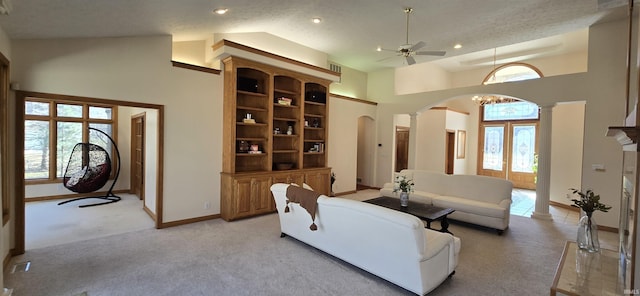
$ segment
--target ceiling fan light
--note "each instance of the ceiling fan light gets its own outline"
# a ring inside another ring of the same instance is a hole
[[[322,22],[322,19],[318,17],[314,17],[313,19],[312,17],[312,22],[316,24],[318,24]]]
[[[381,52],[382,51],[382,47],[380,46],[379,45],[376,49],[376,51]]]

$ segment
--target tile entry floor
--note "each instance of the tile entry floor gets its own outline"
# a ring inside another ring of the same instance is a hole
[[[513,188],[512,197],[511,214],[520,216],[531,217],[531,215],[535,209],[535,203],[536,195],[535,191],[531,190]],[[579,211],[574,210],[552,205],[549,205],[549,213],[551,214],[554,221],[570,224],[577,224],[579,219]]]

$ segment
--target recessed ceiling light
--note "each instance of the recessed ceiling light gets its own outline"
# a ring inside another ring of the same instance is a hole
[[[462,48],[462,45],[460,44],[456,44],[452,47],[455,49],[459,49]]]
[[[377,51],[379,52],[382,51],[382,47],[380,46],[378,46],[376,50]]]
[[[225,8],[217,8],[219,9],[215,9],[214,12],[215,13],[219,15],[223,15],[224,14],[229,10]]]
[[[312,17],[312,22],[316,24],[321,23],[322,21],[322,19],[317,17],[313,18]]]

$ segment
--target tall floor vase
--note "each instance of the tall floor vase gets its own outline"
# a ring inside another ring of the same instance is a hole
[[[585,214],[580,219],[578,224],[577,243],[579,248],[585,250],[589,252],[600,252],[600,246],[598,236],[598,227],[595,220],[592,216],[593,212],[584,212]]]

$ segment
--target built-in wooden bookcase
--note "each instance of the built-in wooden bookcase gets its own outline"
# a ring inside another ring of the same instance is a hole
[[[224,92],[223,171],[221,175],[221,217],[227,221],[275,211],[275,206],[270,191],[271,184],[279,182],[311,185],[315,191],[326,195],[330,194],[330,170],[327,166],[328,106],[328,88],[330,81],[300,73],[236,57],[229,57],[224,60]]]
[[[300,121],[300,114],[302,100],[301,89],[301,81],[296,78],[280,75],[274,76],[274,89],[273,93],[274,97],[273,108],[273,146],[272,169],[277,170],[286,168],[290,165],[290,169],[296,169],[301,168],[299,155],[300,149],[299,140],[301,136]]]
[[[327,110],[326,97],[327,91],[325,87],[316,83],[305,83],[305,90],[304,119],[305,120],[304,139],[304,168],[316,168],[326,166],[327,157],[326,159],[327,119]]]
[[[268,156],[269,151],[268,138],[270,100],[268,95],[269,87],[269,79],[268,74],[249,68],[237,68],[237,77],[235,119],[235,142],[236,146],[235,153],[235,172],[242,172],[263,171],[269,167]],[[257,149],[252,149],[252,147],[257,147]]]

